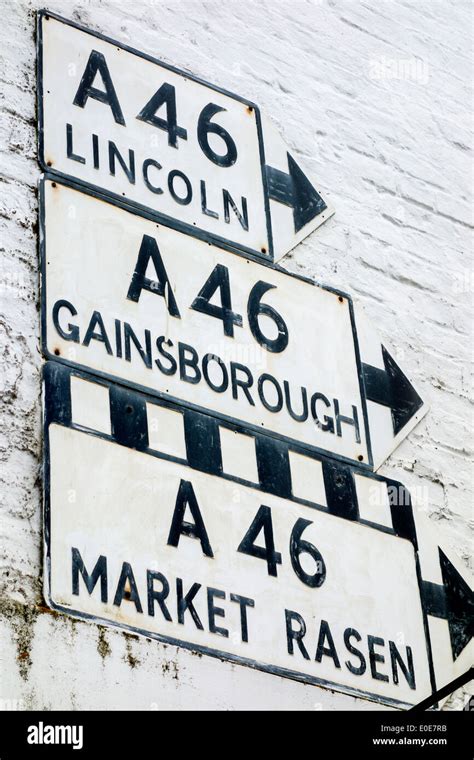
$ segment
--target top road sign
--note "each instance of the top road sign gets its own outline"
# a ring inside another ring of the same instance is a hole
[[[190,235],[272,260],[278,259],[334,213],[291,156],[271,123],[262,119],[259,108],[247,100],[206,83],[146,55],[43,11],[39,18],[39,159],[43,169],[68,177],[150,212]]]

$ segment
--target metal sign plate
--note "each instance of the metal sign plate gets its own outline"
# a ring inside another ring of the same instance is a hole
[[[366,428],[364,388],[351,300],[346,294],[319,286],[275,267],[201,241],[70,186],[46,178],[41,189],[43,344],[45,356],[62,360],[158,394],[268,432],[340,458],[371,466],[371,453]]]
[[[44,169],[69,177],[152,212],[192,235],[231,245],[271,260],[280,257],[329,217],[334,212],[286,150],[285,145],[270,123],[266,122],[264,135],[259,108],[249,101],[198,79],[137,51],[43,11],[39,18],[39,158]],[[267,141],[270,163],[266,163],[264,145]]]
[[[304,453],[257,433],[251,437],[240,428],[102,380],[98,380],[53,361],[45,365],[46,516],[46,597],[54,609],[129,629],[145,635],[273,673],[402,707],[416,703],[431,693],[429,644],[425,634],[426,613],[418,568],[416,532],[409,495],[400,483]],[[210,462],[221,461],[221,470],[209,471]],[[403,508],[399,504],[400,488],[406,496]]]

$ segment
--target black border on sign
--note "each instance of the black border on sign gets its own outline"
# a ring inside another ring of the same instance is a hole
[[[45,600],[51,609],[80,619],[141,635],[153,640],[252,668],[273,675],[287,678],[311,685],[318,686],[399,709],[412,708],[417,704],[382,696],[372,692],[361,690],[325,679],[278,666],[274,666],[217,649],[186,641],[90,614],[54,602],[51,596],[51,504],[50,451],[49,428],[51,423],[120,445],[111,435],[90,429],[72,422],[68,426],[58,422],[49,422],[47,418],[48,401],[45,390],[45,364],[42,369],[43,455],[43,491],[44,561],[46,572],[44,572],[43,592]],[[433,656],[425,603],[422,591],[422,579],[416,537],[405,537],[413,545],[416,575],[423,621],[428,669],[432,694],[437,691],[434,669]],[[194,470],[186,461],[179,457],[157,451],[145,451],[140,453],[184,466]],[[228,474],[219,474],[203,473],[215,478],[222,478],[265,493],[259,485]],[[361,471],[360,466],[352,465],[353,474],[359,474],[379,482],[392,483],[396,482],[370,471]],[[383,526],[358,518],[355,522],[382,532],[397,535],[394,531]],[[327,513],[327,508],[305,500],[293,497],[289,500]],[[72,367],[71,374],[82,378],[90,382],[91,374]],[[115,382],[111,379],[102,378],[94,381],[103,386],[108,388]],[[160,400],[160,405],[170,408],[183,406]],[[152,404],[154,399],[152,394],[144,393],[145,401],[147,396]],[[239,424],[239,432],[244,432],[246,426]],[[52,363],[60,364],[56,359]]]
[[[55,176],[72,181],[101,195],[107,196],[112,202],[117,201],[143,213],[151,214],[153,219],[207,242],[214,243],[229,250],[239,248],[246,254],[250,254],[264,261],[273,261],[274,253],[270,208],[267,186],[262,126],[259,107],[253,102],[204,80],[134,48],[45,9],[37,11],[38,20],[37,29],[37,86],[38,140],[38,161],[42,170]],[[129,53],[175,73],[252,108],[255,112],[264,202],[264,210],[268,242],[268,253],[264,254],[260,251],[233,243],[229,240],[170,216],[134,201],[116,194],[102,187],[47,166],[44,155],[43,71],[43,32],[42,23],[50,17],[57,21],[121,49]]]
[[[155,389],[138,384],[118,376],[111,375],[51,353],[48,348],[47,326],[46,233],[45,183],[50,181],[77,191],[117,207],[129,213],[156,222],[154,215],[130,207],[117,198],[113,199],[102,195],[89,186],[83,186],[72,179],[60,178],[47,172],[39,181],[39,247],[41,282],[41,349],[44,357],[113,381],[144,393],[177,403],[185,407],[208,414],[230,423],[243,424],[255,433],[263,431],[258,426],[243,422],[237,418],[221,414]],[[348,303],[356,362],[367,452],[368,462],[357,462],[357,466],[364,471],[373,469],[373,457],[369,429],[368,415],[363,374],[357,335],[352,298],[345,292],[316,282],[309,278],[288,271],[279,265],[231,247],[222,247],[232,253],[290,277],[327,291],[344,298]],[[317,453],[353,466],[356,460],[309,444],[304,444],[265,427],[264,432],[271,437],[300,446],[307,451]],[[175,226],[161,222],[165,226],[176,230]]]

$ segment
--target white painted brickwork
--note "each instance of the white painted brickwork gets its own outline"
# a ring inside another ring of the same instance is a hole
[[[220,2],[95,0],[84,2],[50,2],[47,8],[251,99],[274,119],[295,159],[312,172],[337,214],[281,261],[286,268],[348,291],[366,310],[425,399],[432,403],[428,415],[381,469],[381,474],[403,481],[443,535],[445,543],[467,567],[472,559],[472,408],[471,363],[473,277],[470,267],[471,191],[469,113],[471,94],[469,85],[471,4],[462,0],[376,0],[238,1]],[[42,602],[40,371],[37,232],[36,91],[35,12],[40,2],[0,1],[0,243],[2,251],[0,325],[2,356],[0,445],[1,511],[0,568],[0,707],[45,708],[205,708],[374,709],[374,704],[258,672],[48,612]],[[463,696],[458,692],[446,707],[458,707]]]

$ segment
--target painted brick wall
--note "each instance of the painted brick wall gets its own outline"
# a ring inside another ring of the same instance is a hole
[[[284,267],[349,291],[364,306],[432,407],[425,419],[384,466],[382,473],[399,479],[419,494],[452,550],[468,566],[472,555],[472,417],[470,373],[473,281],[469,266],[470,194],[469,61],[472,5],[462,0],[371,0],[199,1],[51,0],[48,8],[256,101],[274,119],[294,156],[315,175],[335,207],[337,215],[282,261]],[[40,381],[37,228],[35,21],[36,0],[2,0],[0,32],[0,243],[2,251],[0,325],[2,360],[0,415],[1,530],[0,577],[1,706],[32,708],[177,708],[196,707],[220,708],[371,709],[373,704],[277,678],[47,612],[42,603]],[[459,693],[449,704],[459,709]]]

